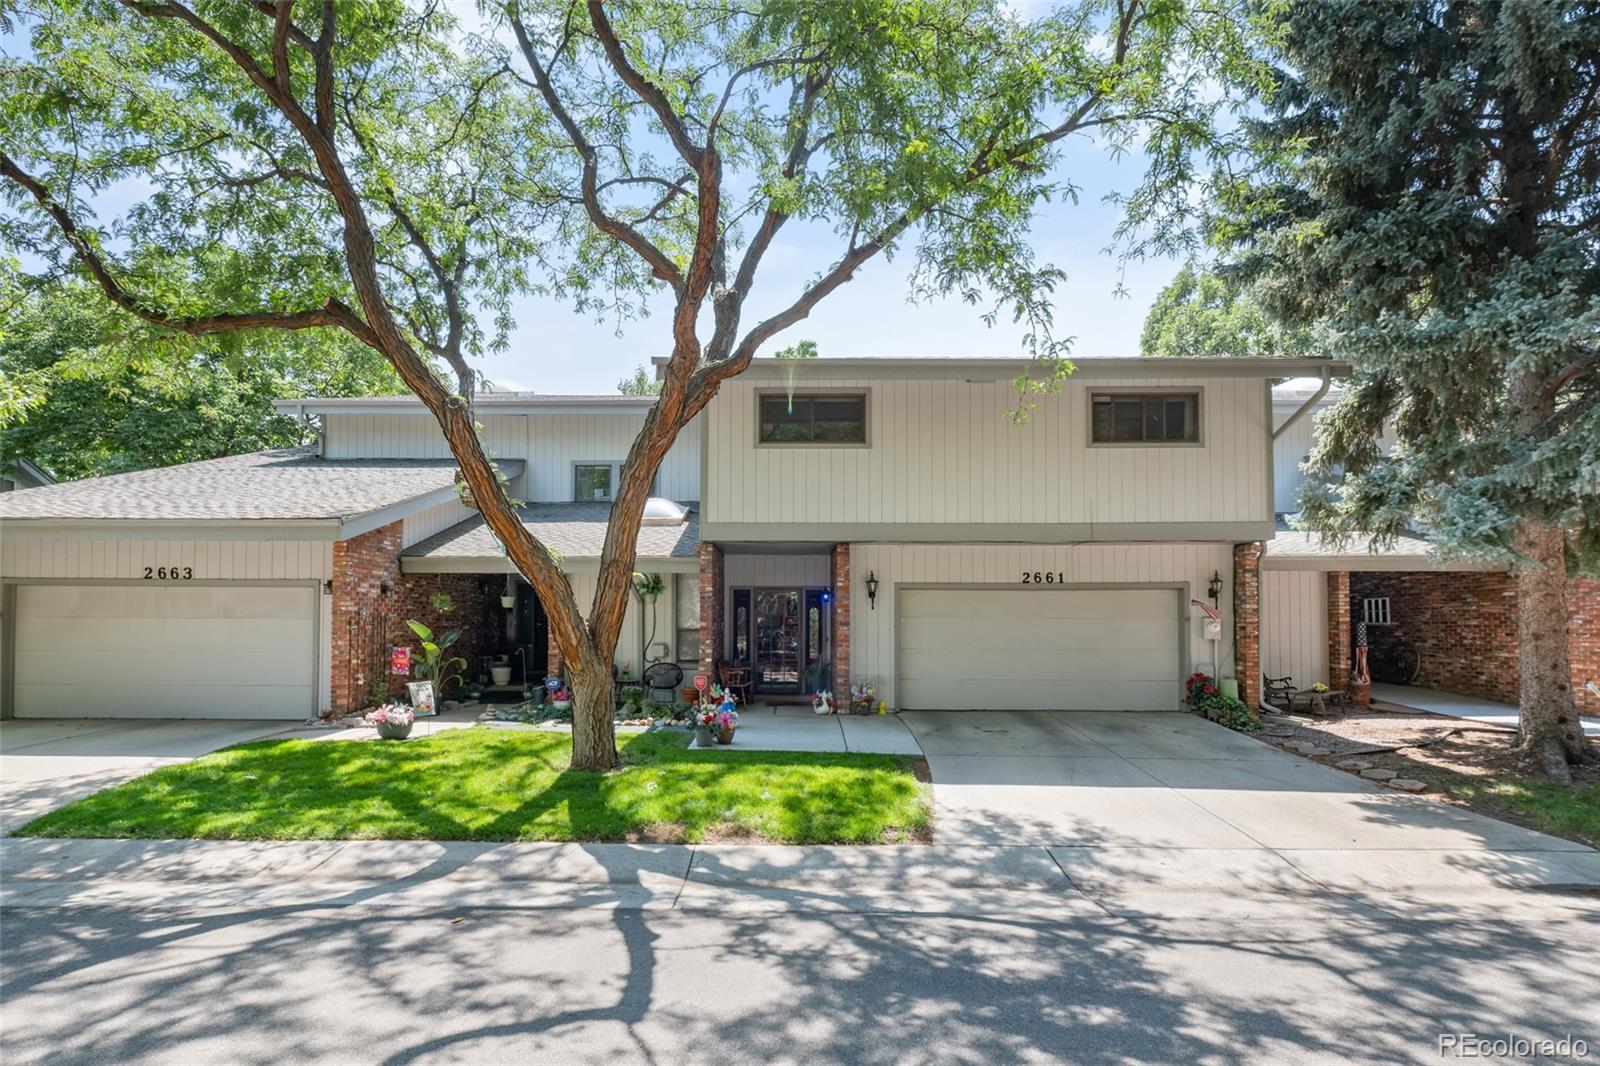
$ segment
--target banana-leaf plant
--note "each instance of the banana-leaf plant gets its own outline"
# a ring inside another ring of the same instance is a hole
[[[414,664],[413,671],[418,678],[433,682],[435,691],[441,699],[451,684],[461,685],[464,680],[461,670],[467,666],[467,661],[459,656],[448,656],[447,652],[460,638],[460,629],[447,631],[436,639],[432,630],[418,620],[408,620],[407,624],[421,641],[421,656]]]

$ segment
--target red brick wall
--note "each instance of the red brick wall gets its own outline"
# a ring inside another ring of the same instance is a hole
[[[1388,596],[1393,625],[1368,627],[1369,645],[1376,649],[1397,639],[1406,640],[1417,653],[1420,669],[1418,685],[1516,704],[1519,696],[1517,599],[1515,575],[1502,572],[1370,572],[1351,574],[1349,601],[1353,619],[1360,620],[1363,599]],[[1574,693],[1580,711],[1600,715],[1600,700],[1584,690],[1586,680],[1600,680],[1600,581],[1576,577],[1568,584],[1569,637]]]
[[[1571,657],[1577,706],[1581,714],[1600,716],[1600,697],[1585,689],[1585,683],[1591,681],[1600,687],[1600,578],[1573,578],[1568,585],[1569,633],[1569,652]]]
[[[837,544],[834,549],[832,564],[832,641],[833,664],[832,691],[841,704],[847,701],[851,682],[851,579],[850,546],[846,544]]]
[[[701,544],[699,550],[699,673],[713,679],[717,677],[717,665],[724,657],[724,558],[720,548],[713,544]]]
[[[418,649],[419,640],[406,624],[408,619],[417,619],[440,634],[449,629],[462,629],[462,637],[451,653],[467,658],[469,665],[464,673],[470,682],[477,674],[477,655],[494,644],[486,609],[485,579],[477,575],[404,575],[399,568],[403,523],[399,521],[333,545],[332,645],[332,674],[329,706],[340,712],[357,711],[373,704],[373,682],[382,682],[386,696],[402,696],[407,679],[389,674],[389,650],[396,643]],[[442,612],[433,606],[432,594],[440,590],[454,600],[451,612]]]
[[[1239,686],[1241,700],[1252,710],[1259,705],[1262,693],[1260,646],[1260,562],[1263,546],[1259,541],[1234,545],[1233,616],[1235,631],[1235,673]]]
[[[1353,634],[1351,622],[1350,572],[1328,572],[1327,577],[1327,626],[1329,682],[1334,688],[1342,688],[1353,671]]]
[[[398,521],[333,545],[332,612],[332,661],[330,705],[336,712],[356,711],[371,704],[370,688],[375,678],[387,679],[389,635],[396,610],[395,597],[400,580],[399,561],[402,539],[402,523]]]

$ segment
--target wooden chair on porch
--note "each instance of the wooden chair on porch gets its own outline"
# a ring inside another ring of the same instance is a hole
[[[751,684],[749,668],[734,666],[724,661],[718,663],[718,681],[724,689],[731,691],[742,705],[748,706],[750,702]]]

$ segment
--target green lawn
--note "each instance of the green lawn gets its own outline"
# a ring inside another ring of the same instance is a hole
[[[183,765],[165,768],[47,814],[16,832],[31,836],[252,839],[681,840],[748,838],[797,843],[866,843],[923,838],[930,823],[930,789],[915,779],[910,758],[896,756],[685,749],[690,737],[678,730],[618,737],[626,767],[610,775],[567,770],[571,741],[566,733],[480,728],[454,730],[405,742],[268,740],[222,750]]]
[[[1449,789],[1451,794],[1482,813],[1500,817],[1537,830],[1576,840],[1594,847],[1600,847],[1600,783],[1569,785],[1545,779],[1520,777],[1481,778],[1458,774],[1441,775],[1440,784]]]

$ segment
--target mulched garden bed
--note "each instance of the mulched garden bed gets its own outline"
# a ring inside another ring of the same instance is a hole
[[[1260,738],[1267,743],[1359,776],[1388,778],[1378,783],[1424,793],[1446,803],[1600,847],[1600,765],[1577,768],[1572,787],[1548,780],[1515,749],[1516,733],[1511,730],[1374,702],[1372,707],[1322,716],[1300,714],[1270,717]]]

